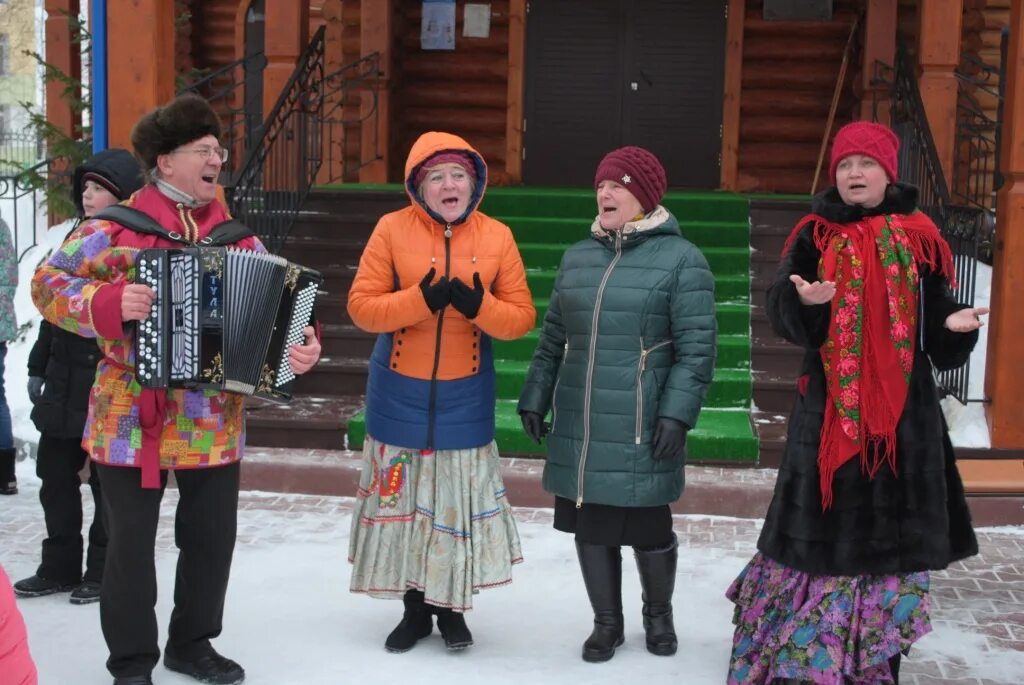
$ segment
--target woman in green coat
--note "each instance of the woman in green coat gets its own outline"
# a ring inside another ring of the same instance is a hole
[[[669,505],[682,495],[686,433],[695,426],[713,371],[716,353],[716,328],[713,278],[702,252],[681,236],[677,219],[659,204],[667,184],[664,169],[653,154],[639,147],[625,147],[606,154],[594,175],[598,213],[587,239],[570,247],[563,257],[518,409],[527,435],[539,443],[546,435],[548,456],[543,479],[545,489],[555,495],[554,528],[574,534],[583,578],[595,615],[593,632],[583,645],[582,658],[590,662],[608,661],[624,640],[621,592],[621,545],[633,546],[643,590],[643,620],[648,651],[668,657],[677,651],[671,605],[678,552]],[[550,427],[542,420],[551,411]]]

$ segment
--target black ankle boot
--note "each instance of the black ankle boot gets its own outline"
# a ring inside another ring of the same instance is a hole
[[[10,448],[8,449],[0,449],[0,495],[13,495],[18,493],[15,471],[16,449]]]
[[[669,546],[661,549],[650,550],[634,549],[643,595],[643,624],[646,636],[646,646],[649,652],[656,655],[667,656],[675,654],[677,650],[677,639],[674,628],[672,602],[677,566],[678,548],[676,539],[674,535]]]
[[[624,640],[621,592],[621,552],[619,548],[585,543],[577,541],[576,545],[584,582],[594,613],[594,625],[592,633],[582,647],[582,660],[593,663],[608,661],[614,656],[615,649],[623,644]]]
[[[414,647],[419,640],[431,634],[433,627],[433,620],[429,609],[424,602],[424,593],[416,590],[408,590],[403,597],[405,609],[403,617],[399,624],[386,638],[385,647],[388,652],[397,653],[407,652]]]
[[[472,635],[465,622],[464,614],[448,609],[436,609],[438,628],[445,642],[446,648],[450,651],[458,651],[473,645]]]

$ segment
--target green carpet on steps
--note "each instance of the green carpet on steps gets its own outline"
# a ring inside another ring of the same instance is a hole
[[[699,246],[709,262],[716,279],[716,314],[719,326],[719,349],[714,379],[697,427],[690,435],[688,442],[689,461],[756,463],[759,445],[751,427],[752,376],[750,370],[750,263],[749,210],[747,198],[723,192],[669,192],[662,203],[680,220],[682,234]],[[538,325],[543,321],[561,255],[568,246],[587,237],[596,208],[592,189],[515,188],[489,188],[480,209],[511,227],[526,265],[529,285],[538,311]],[[496,440],[502,453],[543,456],[543,446],[534,445],[523,433],[515,407],[539,334],[539,327],[517,341],[494,341],[495,368],[497,373]],[[365,419],[361,412],[348,422],[349,449],[359,449],[365,436]],[[359,186],[360,190],[401,188],[390,186]]]

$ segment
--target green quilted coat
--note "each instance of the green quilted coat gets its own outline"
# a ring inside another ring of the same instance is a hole
[[[657,417],[669,417],[694,427],[713,375],[716,352],[716,326],[713,276],[700,249],[681,236],[676,218],[660,206],[646,217],[608,234],[595,221],[591,239],[573,245],[564,254],[518,408],[545,415],[552,410],[543,483],[548,492],[574,501],[633,507],[667,504],[679,498],[684,484],[683,459],[654,460],[652,440]]]

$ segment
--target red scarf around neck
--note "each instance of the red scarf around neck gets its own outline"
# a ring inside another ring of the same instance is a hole
[[[818,278],[836,283],[836,293],[832,300],[828,337],[820,352],[824,366],[828,394],[818,456],[823,511],[832,506],[832,484],[835,471],[859,454],[862,468],[872,479],[884,462],[896,473],[896,429],[905,404],[914,359],[920,266],[925,265],[954,282],[954,268],[951,250],[931,219],[921,212],[906,215],[900,214],[870,216],[855,222],[837,224],[813,213],[800,219],[786,243],[784,255],[807,222],[813,222],[813,240],[821,255],[818,266]]]

